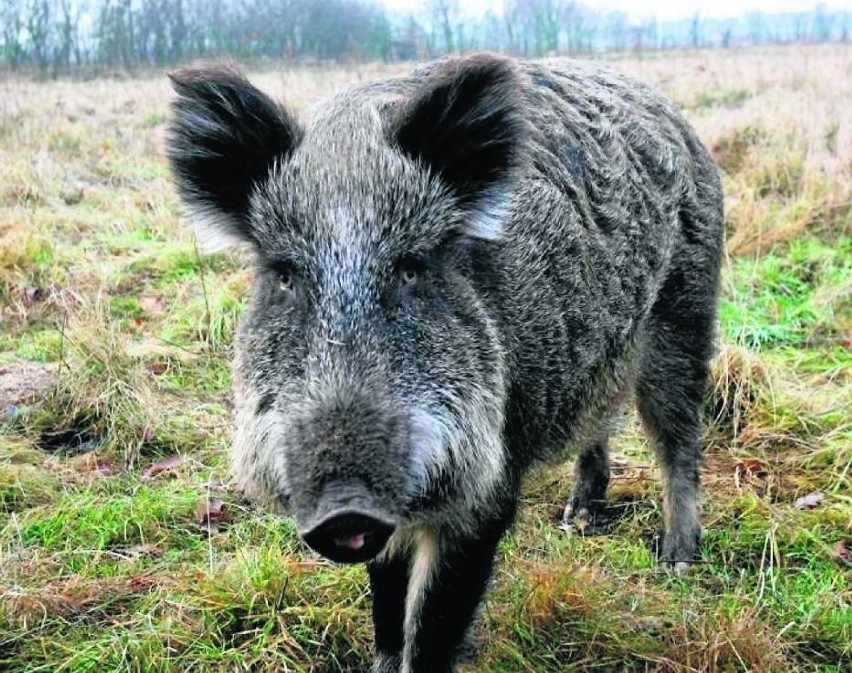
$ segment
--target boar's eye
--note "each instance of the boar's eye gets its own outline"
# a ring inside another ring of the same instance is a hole
[[[408,285],[412,284],[416,282],[418,278],[418,271],[413,268],[408,267],[401,270],[400,277],[403,283]]]
[[[293,295],[296,289],[297,279],[297,275],[295,270],[291,264],[287,263],[276,263],[269,266],[270,270],[275,276],[279,288],[281,292],[289,296]]]
[[[404,286],[412,286],[419,282],[423,277],[425,270],[425,260],[418,256],[413,255],[405,257],[401,260],[398,266],[397,272],[400,283]]]

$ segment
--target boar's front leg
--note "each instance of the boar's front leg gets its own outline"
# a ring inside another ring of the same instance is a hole
[[[461,537],[429,533],[422,536],[414,552],[406,604],[404,657],[400,673],[452,673],[458,655],[485,592],[492,570],[497,544],[508,526],[509,520],[492,521],[475,535]]]
[[[371,673],[399,673],[402,663],[402,655],[404,644],[405,601],[409,580],[410,555],[404,552],[390,557],[383,557],[368,564],[368,568],[372,597],[372,610],[375,633],[375,646],[376,654]]]
[[[607,441],[605,437],[587,446],[576,460],[574,471],[574,483],[571,498],[564,510],[561,526],[564,530],[571,531],[575,522],[582,525],[591,524],[599,511],[603,510],[606,502],[606,494],[610,479],[609,451]]]

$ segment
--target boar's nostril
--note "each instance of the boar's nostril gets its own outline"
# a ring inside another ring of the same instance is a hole
[[[333,561],[344,563],[364,562],[372,559],[382,551],[395,529],[395,523],[379,514],[357,509],[349,508],[337,510],[329,514],[302,535],[305,542],[314,550]]]

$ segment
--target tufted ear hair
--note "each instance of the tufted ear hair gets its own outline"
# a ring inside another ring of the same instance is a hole
[[[465,233],[476,238],[495,240],[502,236],[502,223],[509,201],[513,176],[518,166],[526,132],[519,72],[509,59],[491,54],[481,54],[448,63],[436,70],[393,119],[390,129],[391,139],[404,153],[420,161],[440,177],[452,191],[460,206],[468,212],[468,223]]]
[[[265,177],[275,161],[290,154],[302,137],[299,127],[286,111],[255,87],[238,71],[225,65],[182,69],[168,75],[177,94],[171,106],[172,115],[167,136],[167,154],[181,199],[194,219],[200,247],[209,253],[236,243],[253,241],[248,215],[250,198],[255,185]]]

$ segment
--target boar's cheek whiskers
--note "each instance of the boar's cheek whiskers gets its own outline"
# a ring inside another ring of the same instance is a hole
[[[452,478],[462,497],[473,503],[487,502],[502,473],[504,458],[502,443],[502,415],[497,404],[491,404],[490,395],[482,391],[470,391],[467,397],[472,402],[466,402],[457,396],[443,395],[450,403],[446,409],[434,410],[415,409],[411,416],[410,430],[412,477],[409,481],[409,487],[414,495],[426,491],[437,481]]]
[[[284,431],[279,414],[272,409],[258,414],[258,401],[254,395],[246,395],[242,402],[237,404],[236,425],[231,454],[232,471],[240,488],[266,502],[284,504],[289,499],[286,462],[281,448]]]
[[[410,416],[410,440],[412,469],[409,475],[408,488],[410,497],[424,492],[432,481],[440,476],[441,471],[449,466],[450,456],[449,451],[454,435],[460,431],[450,414],[440,411],[415,408]]]

